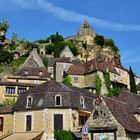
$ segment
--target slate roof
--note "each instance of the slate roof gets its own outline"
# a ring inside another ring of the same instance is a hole
[[[34,48],[32,51],[22,66],[21,69],[25,67],[44,67],[45,68],[44,64],[43,64],[42,60],[37,52],[36,48],[35,50]]]
[[[106,97],[104,97],[104,101],[105,100],[107,106],[115,118],[124,128],[126,130],[130,132],[133,132],[140,133],[140,124],[136,118],[134,116],[131,111],[130,107],[127,103],[116,100]]]
[[[15,112],[14,111],[13,107],[0,107],[0,114],[7,114]]]
[[[15,75],[20,76],[34,76],[45,77],[49,77],[49,75],[47,69],[43,67],[35,67],[37,68],[33,67],[24,67]],[[25,71],[28,71],[28,74],[25,74]],[[42,75],[38,74],[41,72],[42,72]]]
[[[104,60],[106,59],[102,56],[103,57],[96,57],[96,58],[89,61],[84,64],[83,64],[79,66],[71,66],[68,71],[68,74],[76,75],[83,74],[87,74],[98,71],[104,72],[108,71],[113,73],[118,74],[113,65],[113,64],[107,61]]]
[[[93,99],[96,98],[96,95],[89,91],[85,89],[81,89],[76,87],[71,86],[67,86],[61,83],[58,83],[54,81],[49,81],[47,82],[42,84],[34,87],[26,92],[25,94],[19,95],[19,97],[15,106],[15,110],[24,110],[28,109],[26,107],[27,96],[29,96],[29,95],[33,97],[33,103],[31,108],[29,109],[34,109],[51,108],[71,108],[80,109],[88,111],[92,111],[93,107]],[[59,107],[55,106],[55,96],[56,94],[60,94],[62,97],[62,106]],[[80,97],[83,96],[85,100],[85,107],[84,109],[80,103]]]
[[[71,58],[69,57],[63,57],[59,58],[49,58],[48,63],[48,67],[54,67],[56,63],[57,62],[70,63],[75,64],[73,65],[78,65],[81,63],[77,60],[71,60]]]
[[[139,113],[140,115],[140,108],[139,110],[140,106],[140,96],[125,90],[122,90],[120,94],[116,99],[123,102],[127,103],[128,107],[129,105],[129,110],[133,111],[131,112],[134,113]]]

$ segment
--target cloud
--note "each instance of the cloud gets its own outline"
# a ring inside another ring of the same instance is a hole
[[[13,1],[17,6],[18,4],[20,8],[24,8],[32,10],[33,9],[42,10],[46,12],[48,12],[52,14],[61,20],[65,21],[76,22],[80,23],[84,21],[85,20],[89,21],[89,23],[94,24],[94,26],[102,28],[106,28],[118,31],[140,31],[140,24],[125,24],[117,23],[101,19],[78,13],[78,12],[67,10],[63,8],[57,6],[52,3],[51,3],[47,0],[10,0],[8,1]]]

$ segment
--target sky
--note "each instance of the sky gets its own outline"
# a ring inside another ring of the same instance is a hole
[[[33,41],[46,38],[53,34],[57,32],[64,37],[75,35],[79,31],[80,27],[86,19],[92,27],[95,32],[108,38],[112,38],[117,46],[120,50],[121,59],[123,66],[129,69],[129,66],[132,66],[133,72],[140,76],[140,15],[139,17],[140,10],[139,5],[140,7],[140,0],[79,0],[0,0],[0,21],[7,20],[10,26],[6,35],[10,39],[13,33],[16,33],[20,39],[26,39],[30,41]]]

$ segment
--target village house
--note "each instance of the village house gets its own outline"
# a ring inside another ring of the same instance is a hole
[[[24,63],[19,69],[16,73],[16,74],[12,76],[8,76],[6,80],[0,82],[0,97],[1,99],[11,97],[17,97],[19,93],[20,94],[24,92],[34,86],[42,83],[48,81],[49,77],[49,75],[46,68],[43,63],[42,60],[37,52],[36,48],[35,50],[34,48],[31,53],[25,61]]]
[[[92,113],[86,123],[88,127],[91,134],[91,136],[90,134],[91,140],[94,140],[102,138],[106,139],[123,140],[130,139],[135,140],[139,140],[140,138],[140,108],[139,110],[140,104],[140,96],[137,95],[128,91],[123,90],[118,97],[110,98],[105,96],[96,100],[95,103],[95,107]]]
[[[90,90],[93,91],[96,89],[95,85],[96,75],[98,74],[102,82],[101,93],[103,95],[107,93],[107,89],[105,83],[104,75],[105,73],[109,73],[109,75],[111,83],[111,87],[114,88],[120,88],[127,89],[129,86],[129,76],[127,72],[122,69],[115,67],[111,62],[107,60],[105,56],[98,56],[98,57],[78,66],[74,65],[71,66],[68,71],[67,74],[71,77],[72,81],[72,85],[75,86],[82,88],[85,88]],[[123,72],[123,75],[119,73],[121,72],[119,71]]]
[[[48,81],[29,90],[24,93],[19,95],[17,102],[14,108],[14,112],[11,117],[12,117],[13,121],[13,129],[11,129],[13,133],[3,140],[5,140],[15,138],[14,140],[18,140],[22,138],[22,137],[24,133],[24,138],[32,138],[42,133],[44,134],[40,140],[45,140],[48,138],[53,138],[54,136],[54,130],[64,129],[65,130],[70,130],[74,132],[79,132],[83,125],[86,121],[90,115],[94,107],[94,102],[96,98],[96,95],[91,92],[87,90],[71,86],[67,86],[61,83],[58,83],[54,81]],[[4,127],[8,127],[9,123],[8,121],[3,124]],[[9,132],[7,128],[7,133]],[[5,118],[2,119],[5,120]],[[5,133],[2,134],[5,135]],[[17,138],[14,137],[16,136]]]

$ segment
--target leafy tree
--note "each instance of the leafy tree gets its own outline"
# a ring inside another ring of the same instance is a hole
[[[95,43],[101,46],[102,47],[103,47],[105,43],[104,36],[100,35],[97,34],[94,39]]]
[[[16,103],[16,98],[14,97],[12,98],[8,98],[0,102],[0,107],[13,107]]]
[[[116,46],[113,40],[111,39],[106,38],[105,41],[105,46],[110,46],[113,51],[118,52],[119,50]]]
[[[67,75],[68,76],[65,76],[63,81],[61,82],[67,85],[72,85],[71,82],[71,77]]]
[[[130,91],[136,94],[137,94],[137,91],[136,84],[134,76],[135,76],[132,70],[131,65],[129,69],[130,85]]]
[[[95,80],[96,93],[97,95],[101,95],[101,92],[102,82],[98,74],[97,73]]]
[[[57,130],[54,132],[55,138],[55,139],[60,140],[73,140],[73,136],[71,131],[61,130]]]
[[[13,54],[8,52],[9,51],[4,51],[0,52],[0,64],[4,64],[5,63],[10,64],[13,59]]]
[[[64,41],[64,38],[60,35],[59,34],[57,31],[56,34],[51,35],[49,38],[49,40],[50,38],[52,43],[56,43],[59,42]]]
[[[9,27],[9,25],[7,21],[6,20],[2,20],[4,21],[0,22],[0,30],[2,30],[7,31]]]
[[[120,89],[116,88],[115,89],[111,89],[106,96],[110,97],[117,96],[120,94]]]

